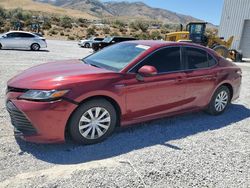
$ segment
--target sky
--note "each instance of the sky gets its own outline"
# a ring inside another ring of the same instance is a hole
[[[202,20],[212,23],[216,25],[219,25],[221,17],[223,5],[224,0],[102,0],[103,2],[112,1],[120,1],[139,2],[137,1],[143,2],[148,5],[152,7],[161,8],[169,10],[175,12],[186,15],[189,15]]]

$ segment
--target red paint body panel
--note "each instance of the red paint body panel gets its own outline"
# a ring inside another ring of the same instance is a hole
[[[121,125],[123,126],[167,116],[174,115],[186,112],[203,109],[207,106],[213,94],[218,87],[223,84],[230,84],[233,89],[233,100],[239,97],[241,81],[241,76],[237,73],[240,69],[235,65],[222,58],[217,56],[212,50],[196,45],[188,43],[174,43],[155,41],[136,41],[132,43],[150,46],[152,46],[143,53],[120,72],[115,72],[90,66],[85,64],[79,60],[64,61],[44,64],[31,68],[13,78],[8,82],[8,86],[16,88],[49,90],[54,89],[66,89],[71,90],[64,96],[71,101],[62,100],[51,102],[37,102],[17,99],[23,92],[9,92],[6,97],[7,101],[11,101],[26,117],[32,124],[38,133],[31,136],[24,136],[25,140],[42,143],[63,142],[64,140],[67,123],[71,115],[81,102],[92,97],[101,96],[110,98],[119,106],[121,113]],[[204,69],[193,71],[184,71],[176,73],[161,74],[149,77],[144,77],[143,81],[138,80],[135,73],[128,73],[129,70],[148,55],[160,48],[166,46],[192,46],[204,49],[218,60],[218,64],[211,68]]]

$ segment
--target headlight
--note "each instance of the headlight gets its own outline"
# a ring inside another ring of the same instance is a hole
[[[69,90],[29,90],[19,97],[21,99],[31,100],[46,101],[50,101],[58,99],[65,95]]]

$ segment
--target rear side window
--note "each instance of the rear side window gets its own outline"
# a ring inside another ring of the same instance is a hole
[[[187,69],[196,69],[207,68],[209,66],[208,61],[208,59],[207,52],[203,50],[195,48],[188,47],[187,49],[186,47],[186,55],[187,65]]]
[[[211,67],[217,64],[217,62],[209,53],[208,56],[208,61],[209,67]]]
[[[27,33],[20,33],[20,37],[27,38],[31,38],[35,36]]]
[[[138,71],[142,66],[147,65],[153,66],[157,69],[158,73],[164,73],[178,71],[182,69],[181,63],[180,48],[181,47],[168,47],[170,48],[159,49],[161,50],[157,51],[144,60],[144,61],[137,66],[133,72],[138,72]]]
[[[98,41],[102,41],[104,39],[102,38],[96,38],[93,40]]]

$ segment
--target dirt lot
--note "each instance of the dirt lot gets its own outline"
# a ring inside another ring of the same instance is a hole
[[[88,146],[80,146],[72,143],[51,145],[37,145],[14,139],[11,123],[4,106],[4,98],[6,81],[19,72],[31,66],[50,61],[62,59],[80,58],[90,53],[91,50],[79,48],[74,42],[48,41],[48,51],[35,52],[25,51],[4,50],[0,51],[0,187],[158,187],[250,187],[250,64],[239,64],[243,70],[243,80],[242,91],[240,99],[230,106],[226,113],[217,117],[210,116],[202,112],[163,119],[123,130],[118,131],[106,141],[100,144]]]

